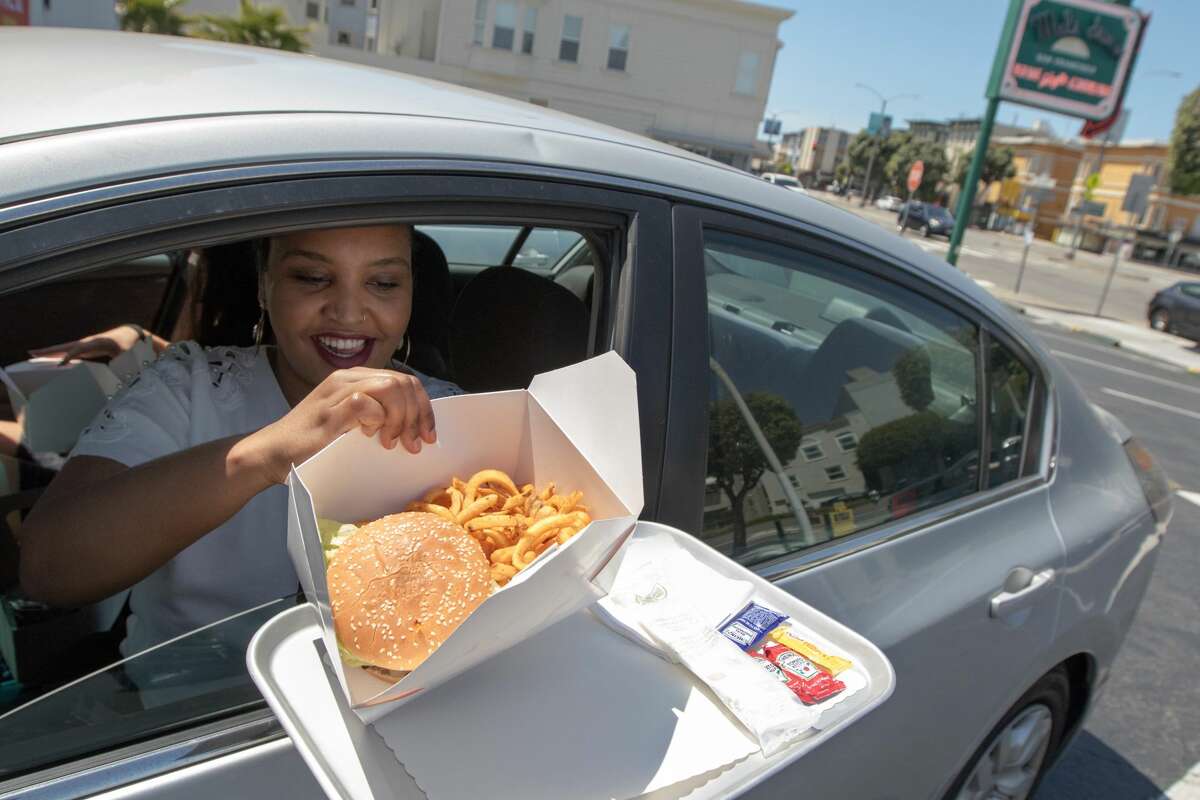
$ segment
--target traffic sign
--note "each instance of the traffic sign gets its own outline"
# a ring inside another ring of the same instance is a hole
[[[907,187],[909,192],[915,192],[920,185],[923,177],[924,168],[924,164],[922,160],[917,160],[912,165],[908,174],[907,181]]]
[[[1149,194],[1156,184],[1155,176],[1148,174],[1136,174],[1131,177],[1121,208],[1139,219],[1144,213],[1147,207]]]

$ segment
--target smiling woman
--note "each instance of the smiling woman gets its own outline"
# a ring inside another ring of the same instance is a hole
[[[392,359],[404,340],[412,313],[412,229],[405,224],[307,230],[271,237],[259,272],[258,295],[262,310],[255,347],[202,347],[194,342],[178,342],[120,391],[79,439],[72,453],[21,528],[21,585],[30,597],[55,605],[79,606],[131,589],[123,653],[128,655],[295,590],[296,578],[285,553],[286,509],[280,493],[289,470],[346,431],[358,428],[390,448],[401,445],[413,453],[436,439],[430,398],[460,392],[453,384],[423,375]],[[185,516],[175,512],[182,504],[198,496],[206,499]],[[274,345],[260,345],[267,320],[273,333]]]

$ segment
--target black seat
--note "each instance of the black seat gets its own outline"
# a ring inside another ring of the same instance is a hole
[[[515,267],[492,267],[480,273],[468,283],[456,301],[451,319],[449,349],[457,383],[468,392],[489,391],[526,388],[534,375],[581,361],[587,354],[588,314],[585,305],[569,290],[547,279]]]
[[[432,376],[448,380],[455,379],[449,344],[449,321],[454,304],[454,288],[447,260],[440,246],[428,235],[414,229],[412,241],[412,261],[414,278],[412,312],[407,331],[411,346],[407,363],[415,369]]]

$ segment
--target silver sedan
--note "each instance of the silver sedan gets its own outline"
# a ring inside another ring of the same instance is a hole
[[[498,388],[520,375],[614,348],[638,373],[646,518],[690,532],[880,645],[896,669],[896,689],[890,701],[751,793],[760,797],[1026,798],[1095,705],[1149,581],[1170,508],[1163,475],[1119,421],[1094,408],[1026,326],[964,275],[902,239],[829,205],[669,146],[518,101],[347,63],[170,37],[0,29],[0,156],[0,313],[4,365],[24,359],[27,350],[132,320],[170,337],[191,308],[201,315],[195,338],[249,335],[249,325],[221,328],[238,304],[197,306],[188,289],[197,265],[221,265],[231,282],[253,274],[253,241],[268,232],[400,219],[418,230],[415,342],[429,367],[475,392]],[[321,792],[244,672],[245,643],[259,624],[297,601],[281,596],[123,661],[116,648],[128,616],[123,594],[96,608],[52,609],[33,603],[2,569],[5,619],[0,677],[0,796],[81,797],[120,787],[121,797],[320,796]],[[0,473],[0,553],[15,553],[22,515],[53,475],[62,454],[13,449]],[[468,311],[511,363],[479,362],[459,338]]]

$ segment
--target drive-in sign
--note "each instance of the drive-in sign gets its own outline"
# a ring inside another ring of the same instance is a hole
[[[1145,18],[1138,10],[1097,0],[1024,0],[998,89],[1000,98],[1091,120],[1106,119],[1115,112]]]
[[[924,164],[922,160],[918,160],[912,164],[908,174],[907,181],[907,187],[909,192],[914,192],[920,186],[924,170]]]

